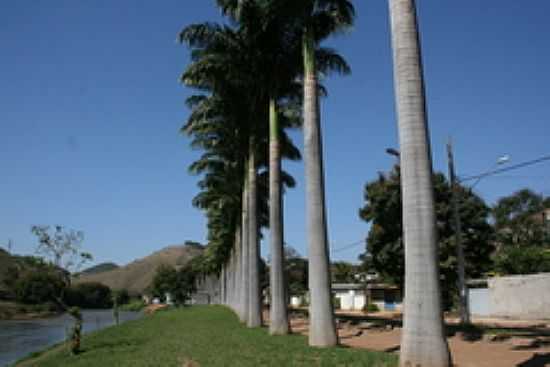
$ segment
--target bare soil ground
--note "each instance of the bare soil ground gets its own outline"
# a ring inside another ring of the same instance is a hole
[[[548,337],[550,330],[545,323],[541,329],[541,321],[529,322],[491,319],[485,320],[485,324],[507,329],[502,332],[491,332],[471,338],[465,337],[461,332],[447,338],[453,358],[454,365],[458,367],[537,367],[550,366],[550,337]],[[388,324],[373,322],[360,323],[352,322],[339,322],[338,329],[341,344],[349,347],[394,353],[399,353],[401,329]],[[308,334],[308,322],[307,317],[294,313],[290,323],[294,333]],[[524,328],[537,327],[540,333],[526,333]],[[393,315],[383,315],[389,319],[394,319]],[[452,325],[454,320],[449,320]],[[516,327],[518,332],[513,332]]]

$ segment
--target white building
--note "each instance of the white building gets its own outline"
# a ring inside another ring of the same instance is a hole
[[[332,285],[332,291],[335,298],[339,300],[339,308],[342,310],[350,310],[361,311],[367,302],[376,305],[380,311],[402,311],[402,299],[401,292],[398,287],[379,283],[369,283],[367,286],[367,291],[365,296],[365,286],[362,284],[347,283],[349,284],[336,283]]]

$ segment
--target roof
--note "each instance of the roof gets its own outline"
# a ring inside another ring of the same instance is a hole
[[[332,286],[332,290],[362,290],[365,288],[364,284],[356,283],[333,283]],[[382,283],[368,283],[367,288],[371,290],[374,289],[392,289],[396,290],[400,288],[398,287],[390,284]]]

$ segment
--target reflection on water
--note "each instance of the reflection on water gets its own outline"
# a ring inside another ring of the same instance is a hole
[[[57,317],[45,319],[18,321],[0,321],[0,366],[5,366],[33,352],[41,350],[66,339],[66,336],[74,322],[69,315],[65,314]],[[112,310],[83,310],[83,331],[85,333],[111,326],[114,322]],[[135,312],[120,312],[120,322],[136,319],[141,317],[141,313]]]

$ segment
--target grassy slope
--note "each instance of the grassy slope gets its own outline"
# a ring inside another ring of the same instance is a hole
[[[392,355],[347,348],[338,348],[316,349],[308,347],[306,338],[302,336],[273,337],[268,335],[265,329],[247,329],[239,324],[235,316],[228,309],[218,306],[198,306],[185,309],[161,312],[153,316],[96,332],[85,337],[83,341],[84,352],[76,357],[69,356],[65,350],[54,349],[35,360],[29,360],[22,365],[62,367],[101,366],[130,366],[134,367],[147,366],[168,366],[181,367],[191,360],[203,367],[208,366],[345,366],[396,366],[397,358]]]

